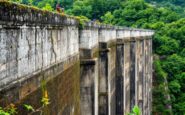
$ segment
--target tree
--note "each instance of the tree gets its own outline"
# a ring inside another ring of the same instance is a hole
[[[109,24],[113,24],[113,21],[114,17],[111,12],[108,12],[103,16],[100,18],[102,19],[104,23]]]
[[[49,3],[45,3],[47,4],[42,8],[44,10],[53,11],[53,9]]]

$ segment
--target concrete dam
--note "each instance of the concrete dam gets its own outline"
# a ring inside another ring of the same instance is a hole
[[[138,29],[100,24],[93,22],[84,22],[84,24],[80,24],[78,20],[72,17],[61,15],[61,14],[44,11],[27,6],[1,1],[0,2],[0,106],[5,107],[13,103],[17,108],[19,114],[26,115],[29,113],[21,106],[24,104],[28,104],[32,106],[36,109],[42,106],[41,100],[44,94],[48,97],[49,103],[46,107],[42,108],[43,115],[127,115],[136,104],[141,110],[141,115],[150,115],[152,108],[152,37],[155,31],[143,29]],[[39,112],[34,112],[35,115],[39,114]],[[45,85],[43,86],[43,80]]]

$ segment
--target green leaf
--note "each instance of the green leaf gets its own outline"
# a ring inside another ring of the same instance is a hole
[[[31,111],[35,111],[33,107],[30,105],[24,104],[25,105],[23,105],[25,109],[26,107],[26,110]]]
[[[136,115],[140,115],[141,112],[139,107],[138,106],[134,106],[133,111]]]

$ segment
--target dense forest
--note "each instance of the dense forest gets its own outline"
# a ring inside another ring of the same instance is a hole
[[[156,33],[153,39],[154,64],[155,71],[154,74],[153,102],[153,114],[159,114],[166,115],[170,114],[179,115],[185,115],[185,6],[185,0],[122,0],[10,0],[12,1],[35,6],[41,8],[45,10],[55,11],[56,4],[59,3],[61,7],[65,8],[65,13],[69,15],[80,16],[87,17],[88,19],[95,20],[108,24],[133,27],[152,29],[156,31]]]

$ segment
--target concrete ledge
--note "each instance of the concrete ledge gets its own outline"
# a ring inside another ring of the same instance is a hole
[[[143,36],[139,37],[131,37],[121,38],[117,38],[116,44],[121,44],[119,45],[126,43],[126,42],[137,41],[141,41],[147,39],[151,39],[151,36]]]
[[[98,46],[96,46],[90,49],[82,48],[78,49],[80,50],[80,58],[83,59],[89,59],[94,57],[98,57],[98,53],[99,49]]]
[[[94,29],[102,27],[101,26],[101,25],[96,23],[92,21],[88,22],[85,22],[84,25],[83,30],[88,29]]]
[[[108,49],[101,49],[98,51],[103,52],[109,52],[110,50],[110,48],[106,48]]]
[[[114,46],[116,46],[116,41],[118,40],[111,40],[107,42],[99,42],[99,48],[101,49],[105,49],[110,48]]]
[[[95,65],[97,60],[97,58],[92,58],[94,59],[81,59],[80,61],[80,65]]]

